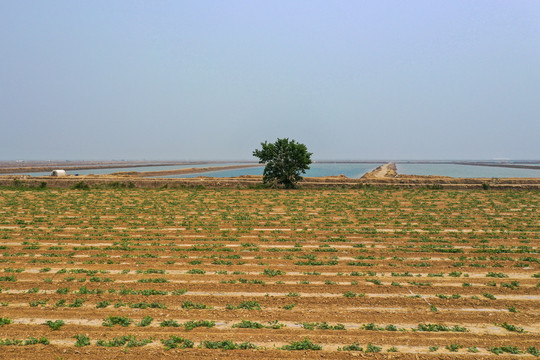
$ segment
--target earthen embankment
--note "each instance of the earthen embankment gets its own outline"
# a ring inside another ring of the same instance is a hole
[[[378,167],[372,171],[365,174],[362,178],[366,179],[370,179],[377,178],[375,179],[386,178],[393,178],[398,176],[397,172],[397,168],[395,164],[395,163],[390,162],[382,165]]]
[[[101,176],[32,177],[28,176],[0,176],[0,186],[63,188],[70,188],[82,183],[91,187],[125,187],[148,188],[173,188],[196,187],[221,188],[250,188],[262,186],[262,176],[249,175],[230,178],[220,178],[199,176],[194,178],[154,178],[135,176],[108,176]],[[349,178],[342,176],[305,178],[297,185],[301,188],[361,188],[365,187],[382,188],[420,188],[443,189],[483,189],[487,190],[518,189],[540,189],[540,178],[508,178],[504,179],[476,178],[458,178],[427,176],[400,176],[393,178]]]
[[[255,167],[260,167],[263,165],[254,164],[250,165],[241,165],[219,166],[207,167],[189,168],[168,170],[154,171],[132,172],[121,172],[113,173],[107,176],[123,176],[146,177],[164,176],[173,175],[177,175],[209,172],[218,171],[232,170]]]

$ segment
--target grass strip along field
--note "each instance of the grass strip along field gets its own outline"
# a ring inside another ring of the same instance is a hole
[[[219,357],[242,358],[343,358],[365,354],[377,357],[426,358],[538,358],[540,350],[540,194],[535,191],[345,190],[164,190],[116,189],[68,190],[24,190],[0,189],[0,358],[32,358],[38,353],[44,358],[103,357],[160,358],[176,357],[193,358]]]

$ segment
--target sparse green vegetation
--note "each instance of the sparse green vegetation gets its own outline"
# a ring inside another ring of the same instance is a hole
[[[291,342],[290,344],[282,346],[281,349],[284,350],[321,350],[323,346],[316,344],[312,343],[307,337],[303,340],[298,342]]]
[[[74,337],[76,340],[75,346],[78,347],[82,347],[90,345],[90,340],[88,336],[80,334],[74,336]]]
[[[134,321],[124,316],[111,316],[109,317],[103,321],[102,325],[108,327],[112,327],[115,325],[119,325],[123,327],[127,327]]]
[[[2,345],[40,346],[40,332],[55,334],[51,349],[67,339],[70,344],[85,322],[75,326],[73,319],[80,309],[92,325],[103,323],[103,334],[77,334],[76,346],[120,347],[126,352],[155,350],[155,346],[142,346],[161,341],[165,349],[178,348],[175,356],[182,356],[182,348],[194,348],[193,342],[171,333],[196,334],[198,349],[189,350],[189,357],[222,349],[265,349],[271,357],[271,351],[324,347],[330,357],[340,343],[340,351],[388,354],[398,351],[409,356],[411,351],[407,339],[422,332],[415,345],[438,356],[461,356],[494,354],[538,356],[538,350],[530,340],[535,334],[531,323],[540,273],[537,217],[534,212],[540,204],[538,191],[464,190],[388,189],[302,189],[287,191],[240,189],[164,188],[157,190],[121,187],[109,188],[91,184],[91,191],[48,188],[44,190],[3,189],[0,193],[0,262],[2,266],[0,298],[5,318],[0,318],[3,330],[36,329],[30,338],[0,340]],[[350,344],[358,334],[373,336],[380,331],[385,340]],[[390,323],[389,314],[406,314],[408,326]],[[501,328],[515,339],[508,343],[488,340],[500,335]],[[288,325],[298,337],[282,340],[284,325]],[[470,330],[475,342],[457,340]],[[480,308],[494,314],[492,318],[477,316]],[[220,336],[228,332],[246,337],[235,337],[229,340]],[[441,344],[443,332],[455,333]],[[471,326],[471,313],[479,325]]]
[[[182,338],[182,337],[172,335],[167,339],[162,339],[161,341],[167,351],[168,350],[175,348],[179,348],[183,349],[188,348],[193,348],[194,343],[191,340]]]
[[[44,325],[48,325],[51,330],[56,330],[60,329],[65,324],[63,320],[49,321],[51,320],[44,322]]]

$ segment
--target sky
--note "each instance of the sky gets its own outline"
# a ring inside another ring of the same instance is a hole
[[[251,154],[263,142],[288,137],[306,145],[314,160],[491,159],[540,159],[540,1],[429,0],[425,1],[287,0],[190,1],[0,0],[0,160],[256,160]]]

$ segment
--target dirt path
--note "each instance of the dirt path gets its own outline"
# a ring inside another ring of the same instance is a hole
[[[368,173],[363,176],[365,178],[393,178],[397,176],[396,167],[395,163],[390,162],[382,165],[378,167],[374,170]]]

